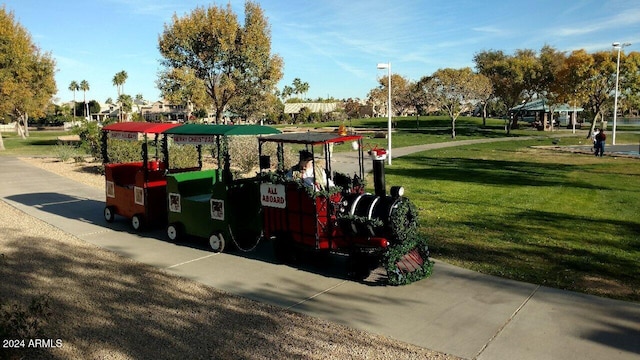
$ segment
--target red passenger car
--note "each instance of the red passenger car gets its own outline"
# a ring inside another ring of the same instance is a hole
[[[165,163],[159,154],[157,141],[161,132],[180,125],[168,123],[125,122],[108,125],[103,128],[103,160],[105,164],[105,180],[106,202],[104,210],[104,217],[107,222],[113,222],[116,214],[129,219],[134,230],[140,230],[144,224],[159,223],[165,223],[167,217]],[[107,149],[108,139],[115,139],[141,142],[141,161],[122,163],[110,163]],[[150,158],[148,149],[150,142],[155,142],[155,155]]]

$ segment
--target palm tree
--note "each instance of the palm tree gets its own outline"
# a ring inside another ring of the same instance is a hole
[[[73,119],[75,123],[75,119],[76,113],[75,115],[76,109],[76,98],[75,96],[77,91],[80,89],[78,84],[75,80],[71,82],[68,89],[73,92]]]
[[[135,97],[134,103],[137,105],[140,115],[140,119],[142,119],[142,108],[146,101],[145,102],[144,98],[142,94],[137,94]]]
[[[123,92],[123,86],[126,81],[128,77],[127,73],[123,70],[115,74],[112,80],[112,81],[114,85],[117,89],[118,98],[119,100]],[[122,111],[120,111],[120,121],[122,120],[121,115]]]
[[[117,91],[118,97],[123,93],[123,86],[126,81],[128,77],[128,74],[124,70],[115,74],[113,78],[113,84],[117,87]]]
[[[88,91],[90,89],[89,84],[86,80],[82,80],[79,85],[79,89],[83,91],[84,111],[84,113],[85,119],[88,115],[88,105],[86,101],[86,91]]]

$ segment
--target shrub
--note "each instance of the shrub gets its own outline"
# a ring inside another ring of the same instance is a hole
[[[55,157],[59,159],[61,162],[65,162],[72,158],[73,157],[77,156],[77,151],[75,147],[67,145],[56,145],[54,149],[54,153]]]
[[[169,152],[169,163],[171,168],[185,168],[194,167],[198,165],[198,159],[197,150],[195,146],[189,145],[183,145],[171,144]],[[208,147],[203,147],[202,153],[204,159],[210,151]]]
[[[99,125],[95,121],[91,121],[83,120],[80,125],[73,128],[72,133],[79,135],[81,141],[81,145],[80,147],[92,156],[97,159],[102,159],[101,148],[101,129]]]
[[[123,163],[137,161],[141,161],[142,157],[141,150],[141,142],[137,141],[128,141],[116,139],[107,139],[107,154],[109,158],[109,162],[114,163]],[[102,158],[100,154],[100,159]]]

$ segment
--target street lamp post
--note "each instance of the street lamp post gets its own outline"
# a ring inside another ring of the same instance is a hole
[[[388,142],[388,148],[387,152],[388,156],[388,165],[392,165],[392,144],[391,133],[392,129],[391,100],[391,63],[381,63],[377,64],[377,69],[388,69],[388,102],[387,106],[388,124],[388,136],[387,134]]]
[[[612,144],[616,146],[616,125],[617,115],[618,93],[619,76],[620,58],[620,53],[623,48],[632,44],[630,43],[626,43],[620,44],[619,42],[615,42],[611,45],[618,50],[617,55],[616,77],[615,88],[614,109],[613,120]]]

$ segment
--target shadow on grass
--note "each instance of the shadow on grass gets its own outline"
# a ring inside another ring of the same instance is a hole
[[[435,240],[432,249],[434,256],[474,264],[473,268],[491,274],[533,283],[594,294],[603,295],[602,284],[596,281],[602,280],[614,282],[618,288],[606,293],[607,297],[620,298],[625,300],[640,301],[640,265],[635,254],[640,254],[640,222],[614,220],[533,210],[515,211],[498,219],[491,214],[484,215],[480,214],[469,220],[445,222],[438,227],[466,232],[470,238],[477,231],[494,235],[486,241],[440,240],[435,232],[432,236]],[[591,284],[584,278],[591,278],[597,280]],[[611,230],[617,232],[613,240],[610,234]]]

